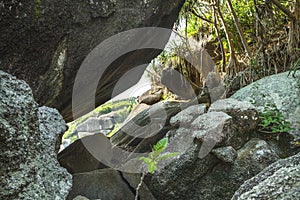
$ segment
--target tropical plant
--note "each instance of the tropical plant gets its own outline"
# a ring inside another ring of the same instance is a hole
[[[263,112],[260,113],[259,120],[259,124],[258,124],[260,127],[259,131],[261,132],[268,133],[282,133],[287,132],[294,129],[291,126],[290,122],[286,121],[286,120],[282,113],[277,109],[276,105],[272,104],[267,104]]]
[[[180,153],[176,152],[168,153],[164,153],[165,149],[166,150],[168,143],[168,138],[164,138],[160,140],[153,146],[152,153],[151,151],[148,155],[148,157],[141,156],[139,159],[140,160],[147,166],[147,171],[144,171],[142,174],[140,182],[137,187],[136,192],[135,200],[139,199],[138,198],[138,192],[142,184],[143,180],[145,176],[148,172],[152,174],[154,174],[157,169],[158,169],[158,165],[159,161],[162,161],[168,158],[174,157],[178,155]]]
[[[178,152],[168,153],[163,153],[165,150],[168,144],[168,138],[164,138],[160,140],[154,146],[152,152],[150,152],[148,157],[145,157],[143,156],[138,159],[141,160],[147,165],[148,172],[152,174],[158,169],[158,162],[164,160],[168,158],[173,157],[178,155]]]

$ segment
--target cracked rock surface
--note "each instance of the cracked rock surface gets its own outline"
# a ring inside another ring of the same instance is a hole
[[[294,199],[298,199],[300,195],[300,152],[297,155],[284,159],[278,161],[266,168],[257,175],[243,183],[239,189],[237,190],[231,200],[235,200],[254,199],[252,200],[261,199],[272,199],[276,200],[283,199],[291,200]]]

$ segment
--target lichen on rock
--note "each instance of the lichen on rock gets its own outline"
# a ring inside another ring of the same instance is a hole
[[[0,149],[1,153],[0,158],[0,188],[0,199],[36,199],[57,200],[65,198],[71,186],[71,177],[66,170],[59,166],[56,156],[56,151],[55,147],[57,138],[66,128],[66,124],[57,110],[45,107],[39,107],[33,98],[31,88],[23,81],[19,80],[8,74],[0,71]]]
[[[280,160],[274,163],[259,173],[259,174],[248,180],[237,190],[231,200],[256,199],[298,199],[300,195],[300,153],[297,154],[286,159]]]
[[[295,139],[300,138],[300,120],[299,116],[300,110],[300,73],[296,73],[295,77],[288,76],[288,71],[284,73],[276,74],[271,76],[265,77],[241,89],[234,94],[231,98],[239,100],[244,100],[253,103],[261,112],[267,104],[273,104],[284,116],[291,124],[294,130],[288,132],[294,135]]]

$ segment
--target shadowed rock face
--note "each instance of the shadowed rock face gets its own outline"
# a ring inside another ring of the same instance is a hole
[[[77,72],[86,56],[99,44],[106,39],[120,32],[141,27],[157,27],[172,28],[184,0],[151,0],[147,1],[137,0],[124,1],[106,0],[81,1],[59,0],[33,1],[0,1],[0,24],[1,28],[0,43],[0,69],[12,74],[25,81],[31,86],[36,101],[40,104],[56,107],[67,121],[72,120],[72,108],[71,101],[73,85]],[[161,50],[146,49],[137,51],[132,51],[117,58],[108,68],[99,82],[96,94],[96,107],[110,99],[114,86],[120,77],[129,70],[139,65],[147,63],[159,54]],[[141,43],[158,40],[162,43],[167,42],[169,35],[154,35],[149,39],[147,35],[135,42]],[[143,70],[137,76],[128,86],[138,80]],[[83,114],[89,111],[84,109],[79,112]]]

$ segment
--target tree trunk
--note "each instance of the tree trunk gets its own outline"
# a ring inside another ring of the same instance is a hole
[[[287,51],[290,56],[291,60],[290,59],[291,66],[299,59],[300,55],[300,51],[298,50],[296,50],[300,48],[300,0],[295,0],[294,4],[294,8],[293,11],[291,11],[285,7],[277,0],[270,0],[273,4],[277,6],[282,12],[286,14],[286,15],[291,21],[289,29],[288,49],[287,50]]]
[[[265,14],[265,8],[260,4],[258,4],[256,0],[254,0],[254,4],[256,19],[256,28],[255,26],[256,34],[256,60],[254,68],[257,70],[261,70],[264,74],[266,70],[266,66],[268,66],[267,59],[266,50],[267,44],[266,40],[267,40],[266,36],[265,38],[266,32],[264,24],[267,24],[266,20],[268,20],[269,19],[264,16]],[[255,79],[261,78],[258,73],[256,74],[258,75]],[[265,73],[264,76],[266,75]]]
[[[216,8],[222,24],[224,28],[225,33],[229,48],[230,53],[230,57],[228,67],[228,77],[232,78],[238,71],[238,63],[236,58],[234,49],[234,45],[232,41],[231,36],[230,36],[228,27],[225,21],[221,11],[220,8],[219,0],[216,0]]]
[[[234,20],[235,24],[239,34],[241,40],[245,50],[248,55],[248,56],[251,60],[252,57],[250,49],[247,43],[247,41],[245,37],[244,33],[240,24],[238,20],[238,18],[236,14],[232,5],[231,0],[227,0],[227,4]]]
[[[291,64],[293,65],[300,57],[300,51],[298,50],[296,50],[300,48],[300,0],[295,0],[295,4],[293,13],[294,15],[294,20],[291,21],[289,32],[288,47],[288,53],[291,57]]]
[[[214,7],[213,11],[214,19],[214,27],[216,31],[217,36],[220,44],[220,46],[222,57],[222,72],[225,72],[226,68],[226,60],[224,48],[222,40],[218,26],[218,18],[216,9]]]

